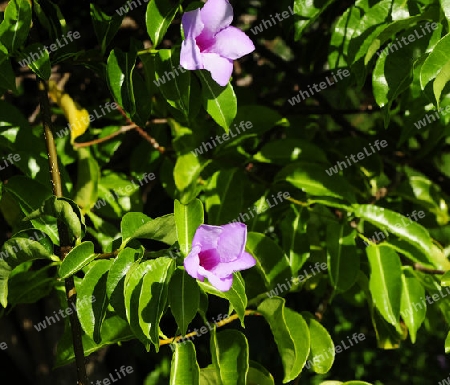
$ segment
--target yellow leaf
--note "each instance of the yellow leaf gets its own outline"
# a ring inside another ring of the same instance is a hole
[[[58,88],[57,84],[53,81],[49,81],[49,96],[62,110],[69,124],[69,128],[71,132],[71,143],[73,144],[75,139],[84,133],[89,126],[89,114],[87,110],[83,108],[71,98],[69,94]]]

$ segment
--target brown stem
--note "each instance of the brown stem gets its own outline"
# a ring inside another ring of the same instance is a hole
[[[49,166],[53,190],[53,194],[57,197],[62,197],[62,186],[58,163],[58,158],[54,139],[52,129],[50,106],[48,98],[48,88],[46,83],[38,78],[39,92],[39,96],[44,132],[44,136],[48,154]],[[77,385],[88,385],[89,381],[87,377],[85,363],[84,351],[82,343],[82,335],[80,323],[76,311],[69,315],[70,320],[77,373]],[[60,245],[56,250],[56,254],[63,260],[71,249],[69,233],[65,225],[58,220],[58,230],[60,241]],[[66,296],[69,307],[76,305],[76,290],[73,277],[69,277],[65,281]]]
[[[324,297],[318,307],[315,313],[315,317],[316,317],[318,321],[321,321],[331,299],[334,292],[334,291],[333,287],[329,286],[326,292]]]
[[[74,143],[74,147],[76,148],[87,147],[107,141],[112,138],[118,135],[135,128],[135,126],[133,125],[129,125],[127,126],[123,126],[117,131],[113,132],[113,133],[102,138],[99,138],[88,142],[78,143]]]
[[[176,343],[181,340],[195,336],[199,335],[198,334],[197,332],[193,332],[184,336],[180,336],[166,339],[160,340],[160,346],[172,343]],[[238,319],[239,318],[237,314],[235,314],[223,320],[214,324],[218,327],[221,327]],[[249,316],[253,315],[255,316],[259,316],[262,314],[258,312],[253,310],[246,310],[244,314],[245,316]]]
[[[418,271],[420,271],[426,274],[434,274],[432,275],[439,274],[445,274],[446,272],[447,271],[436,269],[430,269],[424,266],[419,263],[415,263],[414,265],[414,269]]]

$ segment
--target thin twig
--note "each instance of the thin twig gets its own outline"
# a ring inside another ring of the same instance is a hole
[[[165,339],[160,340],[160,346],[173,343],[177,343],[178,341],[199,335],[198,333],[194,331],[184,336],[181,336]],[[218,327],[221,327],[233,321],[238,319],[240,317],[236,314],[233,315],[223,320],[214,324]],[[256,311],[252,310],[246,310],[244,314],[246,316],[261,316],[262,314]]]
[[[413,265],[415,270],[420,271],[426,274],[430,274],[434,275],[437,274],[441,275],[446,273],[446,271],[437,269],[430,269],[424,266],[419,263],[416,263]]]
[[[91,141],[80,143],[74,143],[74,147],[77,148],[88,147],[93,145],[102,143],[109,140],[110,139],[123,133],[135,128],[135,126],[133,125],[129,125],[127,126],[123,126],[117,131],[113,132],[113,133],[102,138],[99,138]]]
[[[42,121],[44,129],[44,136],[48,154],[49,166],[53,190],[53,194],[57,197],[63,197],[61,180],[58,163],[58,158],[52,128],[50,105],[48,97],[48,85],[38,77],[39,97],[41,107]],[[77,385],[88,385],[89,383],[86,372],[84,352],[82,341],[81,325],[77,316],[76,310],[69,315],[70,320],[77,373]],[[58,230],[60,241],[60,246],[55,251],[62,261],[71,249],[70,238],[66,226],[58,220]],[[73,307],[76,303],[77,295],[73,275],[65,280],[66,297],[69,307]]]

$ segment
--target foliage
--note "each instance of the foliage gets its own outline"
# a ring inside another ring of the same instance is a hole
[[[281,384],[422,384],[445,379],[449,367],[442,354],[450,350],[450,303],[447,297],[450,241],[449,211],[450,164],[448,130],[450,102],[450,2],[444,0],[335,2],[331,1],[233,2],[234,21],[254,42],[256,51],[236,62],[233,77],[225,87],[218,86],[207,70],[183,71],[180,66],[181,20],[183,13],[203,5],[197,2],[159,0],[61,5],[48,0],[10,0],[3,14],[0,29],[0,133],[0,208],[4,229],[0,257],[0,302],[4,319],[19,305],[41,302],[57,293],[62,309],[69,307],[61,281],[74,279],[79,303],[77,310],[85,357],[109,345],[133,342],[145,362],[146,384],[208,385]],[[231,290],[223,292],[186,274],[182,262],[190,252],[195,231],[201,224],[222,225],[234,221],[245,222],[248,230],[246,249],[257,261],[255,268],[235,273]],[[29,118],[38,104],[31,95],[42,93],[41,83],[50,85],[56,154],[50,152],[45,107],[40,99],[41,119]],[[56,367],[74,362],[76,352],[70,340],[71,327],[67,321],[55,357]],[[59,163],[62,196],[55,193],[55,180],[47,170]],[[59,72],[72,74],[66,85],[55,83]],[[126,21],[134,20],[136,28],[124,33]],[[89,296],[96,301],[81,304]]]

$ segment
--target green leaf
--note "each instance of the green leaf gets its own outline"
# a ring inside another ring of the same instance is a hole
[[[51,189],[27,177],[21,176],[14,176],[8,180],[8,184],[4,185],[4,191],[10,193],[18,204],[25,215],[31,214],[35,210],[42,206],[42,202],[52,196],[52,192]],[[32,225],[40,230],[45,232],[51,239],[54,244],[59,245],[59,236],[56,225],[56,220],[52,218],[38,218],[31,220]],[[23,125],[15,117],[11,123]],[[8,105],[4,105],[5,109]]]
[[[69,277],[79,271],[88,264],[95,259],[96,255],[94,252],[94,244],[90,241],[86,241],[74,247],[66,256],[60,266],[59,272],[59,276],[64,279]]]
[[[298,41],[301,37],[305,29],[311,25],[334,1],[332,0],[319,0],[314,1],[294,0],[293,10],[290,8],[290,12],[294,12],[297,16],[294,24],[295,32],[295,40]]]
[[[100,333],[102,324],[105,317],[108,304],[108,299],[106,291],[106,285],[108,273],[113,261],[107,260],[100,260],[93,263],[91,267],[77,288],[77,309],[78,317],[85,333],[98,345],[102,340],[101,333]],[[95,302],[86,301],[87,297]],[[80,305],[80,300],[84,304]]]
[[[6,308],[8,301],[8,279],[13,269],[23,263],[37,259],[53,259],[53,246],[49,236],[38,230],[25,230],[17,233],[10,239],[5,242],[2,247],[0,253],[0,304]]]
[[[169,214],[152,220],[148,218],[149,220],[145,222],[144,214],[128,213],[123,218],[121,227],[123,233],[125,230],[126,236],[123,236],[122,248],[132,239],[136,238],[151,239],[156,240],[171,245],[175,243],[177,239],[175,228],[174,214]],[[131,223],[132,231],[126,227]],[[143,223],[138,226],[138,222]]]
[[[226,330],[218,333],[212,332],[210,346],[213,364],[215,368],[218,379],[219,377],[221,385],[247,385],[247,376],[249,368],[249,351],[248,342],[245,336],[240,331],[234,330]]]
[[[65,224],[69,232],[70,241],[71,243],[84,237],[85,231],[85,227],[84,218],[78,206],[72,201],[66,198],[58,198],[55,196],[51,196],[50,198],[46,199],[42,206],[27,216],[24,220],[30,220],[47,215],[56,218]]]
[[[229,83],[224,87],[222,87],[215,82],[208,71],[200,70],[197,73],[202,84],[202,97],[205,110],[209,113],[216,123],[224,129],[227,134],[229,131],[229,127],[235,118],[237,111],[237,99],[231,84]]]
[[[408,270],[404,270],[402,276],[402,289],[400,313],[410,333],[411,342],[415,343],[417,332],[426,317],[426,305],[422,308],[422,301],[426,294],[424,288],[417,279]],[[419,304],[417,309],[417,304]]]
[[[14,72],[10,61],[7,55],[0,51],[0,88],[1,86],[0,92],[3,93],[3,91],[10,90],[16,93],[16,80]]]
[[[125,53],[116,47],[110,53],[107,62],[107,67],[106,67],[108,83],[110,89],[115,99],[131,116],[136,112],[136,107],[133,87],[132,74],[136,60],[136,52]]]
[[[36,271],[25,271],[17,273],[16,274],[17,268],[15,269],[13,274],[10,276],[8,284],[8,304],[13,305],[26,303],[35,303],[40,299],[48,296],[56,284],[57,282],[51,274],[54,266],[47,266]]]
[[[115,315],[109,316],[107,315],[101,326],[101,343],[97,344],[85,334],[82,335],[82,343],[85,356],[88,356],[94,352],[107,345],[115,344],[133,339],[135,339],[126,321]],[[73,349],[73,340],[71,327],[68,325],[65,329],[62,339],[58,342],[55,367],[64,366],[74,361],[75,357]]]
[[[121,224],[121,229],[122,237],[124,240],[132,238],[134,233],[142,226],[152,221],[152,219],[144,214],[139,212],[129,212],[131,213],[126,213],[122,219]]]
[[[180,64],[180,51],[178,50],[163,49],[158,51],[158,53],[155,59],[156,78],[154,83],[157,84],[166,101],[173,107],[182,112],[186,121],[189,121],[190,94],[191,76],[190,71],[183,69]]]
[[[95,204],[98,198],[98,185],[100,178],[100,170],[97,162],[90,152],[87,148],[79,148],[77,152],[79,157],[78,164],[78,169],[77,184],[75,188],[75,195],[74,200],[80,207],[86,211],[92,208]]]
[[[420,73],[420,84],[423,90],[430,81],[436,77],[450,60],[450,35],[446,35],[435,45],[433,49],[425,60],[421,68]]]
[[[354,205],[353,207],[355,216],[368,221],[382,230],[386,230],[412,245],[423,253],[428,259],[428,264],[433,267],[438,267],[436,262],[433,258],[432,251],[435,250],[431,236],[425,228],[419,224],[391,210],[373,205]]]
[[[22,52],[20,56],[22,60],[18,63],[22,66],[28,65],[37,76],[44,80],[49,80],[51,73],[51,64],[50,60],[49,53],[42,43],[35,43],[25,48]],[[37,56],[37,60],[33,60]]]
[[[384,319],[400,330],[399,321],[402,291],[402,275],[400,259],[396,252],[386,246],[369,245],[366,249],[367,254],[371,269],[369,288],[373,299],[374,304],[379,310]]]
[[[90,6],[90,13],[92,20],[94,31],[100,44],[102,54],[106,51],[107,46],[113,38],[119,29],[122,23],[123,16],[119,15],[116,13],[112,16],[110,16],[105,13],[96,5],[91,3]]]
[[[178,157],[173,172],[173,177],[176,186],[182,195],[180,201],[184,204],[188,203],[196,197],[199,191],[199,184],[198,180],[202,171],[209,165],[210,161],[200,161],[200,159],[190,152]]]
[[[285,376],[283,382],[293,381],[300,373],[307,360],[310,348],[310,338],[308,326],[301,315],[285,307],[285,300],[277,297],[264,300],[258,307],[257,311],[261,313],[269,324],[279,351],[284,369]]]
[[[444,275],[442,275],[441,280],[441,285],[445,287],[446,286],[450,286],[450,271],[446,271]]]
[[[275,385],[273,377],[268,370],[258,363],[254,361],[250,360],[249,365],[250,365],[247,380],[248,385]]]
[[[0,25],[0,41],[7,49],[10,54],[14,54],[26,40],[31,26],[32,12],[31,5],[28,0],[10,0],[5,10],[3,21]]]
[[[356,280],[360,269],[360,258],[357,252],[355,241],[356,231],[347,226],[336,222],[329,222],[327,229],[327,240],[326,240],[328,260],[328,268],[330,280],[335,289],[342,292],[346,291],[352,287]]]
[[[181,252],[184,257],[188,255],[191,247],[193,238],[197,229],[204,221],[204,216],[203,205],[201,201],[197,199],[196,199],[185,206],[176,199],[174,203],[174,214],[177,233],[177,237]]]
[[[259,233],[249,232],[247,236],[246,250],[256,259],[256,266],[259,272],[262,276],[265,282],[267,290],[279,284],[286,286],[286,281],[291,278],[291,270],[288,258],[280,247],[272,240],[264,235]]]
[[[198,310],[200,303],[200,289],[196,281],[191,278],[183,269],[177,269],[172,276],[169,286],[169,295],[168,299],[170,308],[179,328],[181,335],[185,335],[189,324],[194,318]]]
[[[127,320],[134,334],[145,346],[149,350],[149,343],[148,338],[142,330],[140,325],[141,319],[139,308],[140,304],[139,300],[145,275],[155,267],[155,260],[149,260],[141,263],[135,262],[129,269],[126,274],[124,285],[124,298]]]
[[[167,302],[169,281],[174,271],[175,267],[174,261],[170,258],[166,258],[162,257],[155,260],[149,261],[150,268],[143,277],[142,288],[139,298],[138,316],[140,326],[146,337],[150,339],[155,346],[157,353],[159,350],[159,342],[160,328],[159,323],[166,307]]]
[[[445,86],[448,82],[450,79],[450,59],[442,68],[438,75],[437,75],[435,80],[433,83],[433,89],[436,100],[437,107],[439,108],[440,104],[440,100],[441,94]]]
[[[335,355],[335,349],[334,344],[327,330],[308,312],[302,312],[301,314],[309,326],[310,340],[310,353],[308,358],[312,365],[312,369],[319,374],[325,374],[330,370],[333,364]]]
[[[450,331],[447,335],[445,342],[445,352],[447,355],[450,351]]]
[[[287,181],[287,182],[309,194],[315,196],[333,197],[346,200],[352,203],[356,201],[351,187],[345,178],[337,174],[330,176],[326,174],[324,165],[304,162],[294,162],[285,167],[276,175],[275,182]]]
[[[233,169],[220,170],[213,174],[206,189],[207,193],[207,196],[205,200],[205,205],[208,216],[208,223],[212,225],[220,225],[229,222],[238,217],[242,210],[243,202],[243,196],[242,192],[245,181],[246,180],[245,175],[239,168],[231,168]]]
[[[172,359],[170,377],[170,385],[200,385],[200,369],[196,359],[196,354],[194,344],[189,340],[182,344],[175,344],[175,351]]]
[[[156,48],[161,42],[167,30],[175,16],[182,1],[177,0],[173,1],[161,0],[151,0],[147,7],[146,16],[146,21],[147,31],[153,43],[153,47]]]
[[[144,251],[143,247],[139,250],[127,247],[120,251],[116,258],[115,258],[108,275],[106,289],[110,304],[113,307],[117,314],[126,320],[126,313],[124,299],[124,285],[127,273],[133,264],[143,256]]]
[[[227,299],[235,310],[241,322],[242,327],[244,327],[244,320],[245,312],[247,304],[247,297],[245,291],[245,282],[239,272],[235,272],[233,275],[233,282],[229,291],[223,292],[216,289],[210,284],[205,282],[197,281],[198,285],[207,293],[212,294],[221,298]]]
[[[309,211],[304,207],[297,208],[297,205],[292,204],[288,213],[282,221],[280,225],[282,232],[282,246],[284,251],[288,257],[292,273],[296,274],[306,261],[310,254],[310,243],[305,229],[309,219]]]
[[[318,147],[313,144],[309,141],[299,139],[287,138],[272,141],[264,145],[259,152],[254,155],[254,160],[259,162],[268,163],[272,163],[280,165],[285,165],[298,160],[320,163],[328,164],[328,161],[324,152]]]

